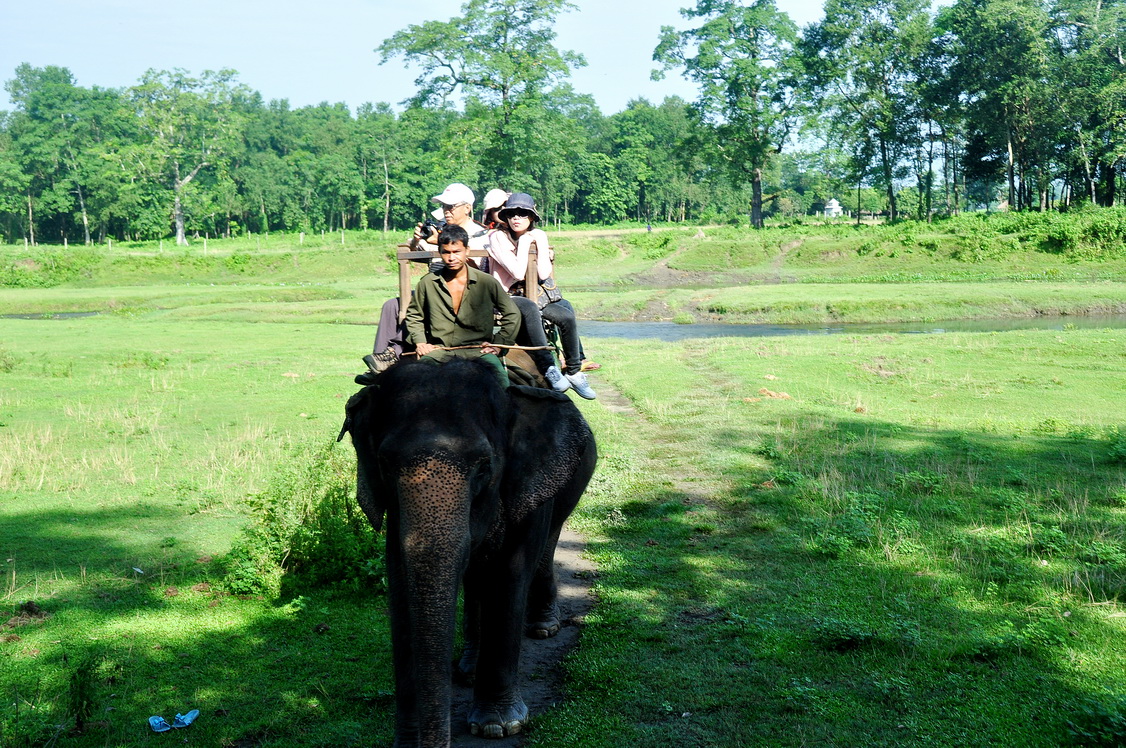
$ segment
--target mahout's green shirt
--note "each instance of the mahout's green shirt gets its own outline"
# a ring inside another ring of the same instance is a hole
[[[514,343],[520,322],[519,310],[499,282],[491,276],[468,266],[468,280],[459,311],[455,314],[452,297],[442,275],[428,273],[418,283],[406,313],[408,340],[411,344],[427,343],[448,347],[479,344],[489,342],[510,346]],[[493,336],[494,308],[501,310],[502,314],[499,333]]]

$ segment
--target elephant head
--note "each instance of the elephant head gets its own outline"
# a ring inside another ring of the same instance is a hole
[[[502,388],[493,368],[475,361],[454,361],[441,366],[413,362],[394,366],[349,401],[345,430],[350,431],[357,456],[357,501],[377,530],[386,516],[387,565],[396,687],[396,745],[448,746],[453,648],[458,588],[464,579],[467,623],[473,654],[466,667],[476,666],[475,707],[469,718],[474,731],[493,736],[520,731],[527,713],[515,685],[529,587],[539,613],[555,592],[550,560],[561,524],[577,502],[593,470],[596,449],[588,426],[566,395],[520,387]]]

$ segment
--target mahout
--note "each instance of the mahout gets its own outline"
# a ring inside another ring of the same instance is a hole
[[[529,714],[516,686],[523,635],[544,638],[560,630],[553,557],[563,522],[574,509],[594,470],[597,449],[589,426],[567,396],[546,389],[518,386],[503,388],[494,368],[475,360],[455,360],[440,366],[408,361],[389,368],[349,400],[344,430],[350,433],[357,456],[357,501],[377,531],[386,517],[386,561],[396,695],[396,746],[448,746],[458,585],[464,585],[463,627],[465,646],[457,667],[474,681],[474,697],[468,720],[472,734],[500,738],[521,731]]]

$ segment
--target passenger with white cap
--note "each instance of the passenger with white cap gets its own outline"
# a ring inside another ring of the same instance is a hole
[[[481,223],[488,229],[498,228],[499,223],[498,213],[509,197],[510,193],[500,188],[495,188],[486,193],[483,203],[483,211]]]
[[[446,225],[456,225],[465,229],[469,237],[469,250],[485,249],[487,229],[473,219],[474,192],[463,183],[452,183],[440,194],[431,199],[440,205],[432,214],[436,219],[440,213]],[[381,372],[396,362],[402,355],[407,337],[406,324],[399,321],[400,300],[396,297],[386,301],[382,306],[372,355],[364,356],[364,361],[373,372]],[[436,250],[438,231],[420,222],[414,230],[414,244],[424,243]],[[439,259],[430,266],[431,272],[441,272],[444,266]],[[487,267],[480,267],[481,263],[474,257],[469,261],[487,273]]]

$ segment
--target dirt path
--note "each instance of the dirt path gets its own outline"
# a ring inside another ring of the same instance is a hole
[[[773,278],[766,279],[768,283],[779,284],[783,282],[782,269],[786,255],[791,251],[799,247],[803,244],[804,240],[798,238],[798,240],[786,243],[780,246],[779,254],[775,257],[772,263]]]
[[[581,555],[586,544],[582,537],[565,526],[554,558],[559,581],[559,602],[563,616],[563,627],[555,637],[545,640],[524,639],[521,657],[521,692],[532,716],[543,714],[561,700],[563,694],[564,678],[562,659],[576,645],[583,620],[594,604],[590,589],[595,573],[595,567]],[[487,740],[469,735],[466,718],[472,702],[472,689],[455,684],[451,715],[452,746],[481,748],[509,748],[523,745],[524,734],[498,740]]]

